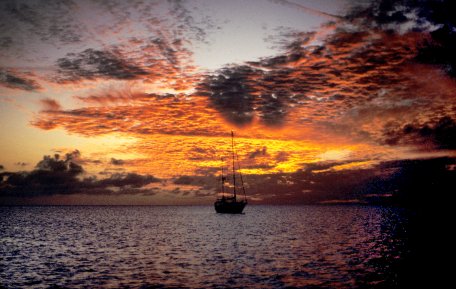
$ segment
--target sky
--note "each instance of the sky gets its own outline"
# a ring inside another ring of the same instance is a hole
[[[0,204],[81,205],[160,205],[211,204],[217,195],[221,168],[228,169],[232,130],[235,135],[236,150],[250,203],[278,204],[361,202],[394,202],[411,205],[449,197],[448,187],[455,176],[456,158],[456,23],[450,12],[456,8],[452,1],[350,1],[346,0],[256,1],[68,1],[1,1],[0,7]]]

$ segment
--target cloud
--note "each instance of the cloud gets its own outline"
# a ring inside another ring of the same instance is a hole
[[[456,77],[456,58],[453,52],[456,48],[456,35],[455,28],[456,23],[449,25],[445,25],[441,28],[431,33],[432,40],[428,41],[420,50],[416,58],[419,61],[423,63],[437,65],[441,66],[443,71],[447,72],[451,77]]]
[[[337,162],[324,162],[307,165],[305,169],[290,173],[281,173],[257,175],[245,175],[244,180],[248,197],[251,202],[262,204],[312,204],[332,202],[356,202],[360,203],[397,205],[407,207],[424,208],[429,204],[433,203],[437,204],[450,198],[453,180],[456,175],[454,168],[456,164],[456,158],[443,158],[385,161],[369,167],[338,170],[330,169],[347,163],[351,161]],[[195,176],[183,176],[175,180],[175,184],[199,186],[201,189],[218,188],[219,184],[214,182],[215,176],[209,179]]]
[[[125,161],[120,159],[111,158],[110,163],[117,166],[121,166],[125,164]]]
[[[0,22],[5,32],[5,36],[21,42],[25,40],[17,36],[16,34],[27,35],[26,39],[29,41],[33,39],[38,39],[43,42],[54,41],[64,44],[76,43],[81,41],[81,28],[74,19],[72,12],[77,9],[77,5],[70,1],[59,1],[50,2],[44,1],[31,1],[27,2],[13,1],[2,1],[0,5]]]
[[[127,3],[120,1],[83,1],[77,2],[59,0],[54,2],[38,1],[29,2],[3,1],[0,5],[0,26],[4,28],[0,37],[0,51],[6,63],[12,63],[15,68],[27,67],[44,80],[66,84],[88,80],[133,80],[142,79],[148,84],[180,90],[188,89],[195,80],[193,75],[195,70],[188,47],[194,42],[206,41],[207,35],[214,27],[210,15],[202,16],[194,11],[194,7],[185,2],[177,1],[154,2],[134,1]],[[10,71],[10,87],[31,90],[40,87],[26,77]],[[62,52],[53,54],[54,49]],[[93,17],[87,15],[98,15]]]
[[[415,59],[422,63],[438,65],[452,77],[456,77],[456,59],[452,53],[456,48],[456,31],[455,33],[456,22],[453,16],[449,11],[456,9],[454,1],[447,0],[437,1],[415,1],[409,0],[397,1],[384,0],[380,1],[374,1],[365,6],[361,5],[355,6],[346,17],[349,21],[370,29],[374,27],[398,33],[404,33],[410,31],[417,31],[425,33],[429,33],[430,38],[428,38],[421,44]]]
[[[54,195],[85,194],[119,195],[122,194],[141,194],[146,193],[150,194],[150,189],[144,187],[149,184],[158,182],[161,180],[149,175],[142,175],[135,173],[115,173],[104,179],[98,179],[95,177],[85,177],[83,167],[77,163],[80,156],[80,152],[76,150],[71,153],[67,153],[63,158],[58,154],[51,156],[44,156],[42,160],[37,164],[34,170],[27,172],[5,172],[1,173],[0,191],[0,197],[33,197]]]
[[[66,54],[66,57],[57,59],[57,64],[61,75],[59,81],[77,81],[83,79],[110,78],[119,79],[134,79],[140,76],[146,75],[147,73],[144,69],[123,58],[119,53],[112,51],[89,49],[87,49],[77,54],[72,53]]]
[[[160,31],[157,36],[147,38],[140,42],[133,45],[121,46],[122,49],[125,50],[130,57],[147,68],[147,76],[144,77],[144,81],[148,83],[154,83],[165,89],[186,90],[194,86],[194,82],[198,82],[198,75],[192,59],[192,53],[188,48],[188,42],[184,39],[165,31]]]
[[[26,77],[28,77],[28,76],[15,72],[9,71],[11,70],[0,69],[0,85],[9,88],[13,89],[17,89],[29,91],[35,91],[41,89],[41,86],[34,80]]]
[[[350,30],[341,26],[324,39],[321,45],[308,45],[309,34],[293,34],[286,51],[281,55],[238,65],[232,65],[207,75],[198,86],[195,94],[207,96],[215,108],[230,122],[239,125],[245,125],[258,119],[268,126],[284,126],[294,110],[300,109],[313,121],[323,121],[326,115],[331,118],[342,114],[349,109],[373,98],[376,92],[386,87],[395,87],[408,79],[401,70],[414,56],[419,35],[412,33],[405,35],[391,35],[379,30],[365,31]]]
[[[423,124],[414,124],[410,123],[403,126],[402,128],[395,126],[385,128],[384,137],[385,144],[393,145],[402,144],[402,145],[409,144],[413,144],[432,149],[448,149],[452,150],[456,149],[456,123],[454,119],[448,116],[440,118],[437,122],[427,122]]]
[[[131,189],[138,189],[151,183],[156,183],[160,181],[160,179],[154,177],[149,175],[140,175],[136,173],[114,173],[109,178],[100,180],[96,183],[96,187],[109,188],[116,188],[120,189],[118,192],[119,194],[135,191]]]
[[[115,48],[121,48],[124,55],[129,54],[128,60],[139,58],[144,54],[145,58],[150,57],[150,50],[144,46],[153,46],[152,41],[157,47],[159,41],[164,49],[159,52],[169,60],[174,60],[168,57],[172,54],[176,55],[183,51],[182,47],[176,50],[176,45],[204,42],[208,42],[208,36],[216,27],[210,15],[197,11],[197,7],[186,1],[145,1],[137,0],[126,3],[122,1],[81,1],[77,2],[61,0],[51,2],[43,1],[22,2],[14,1],[2,1],[0,5],[0,26],[4,28],[0,37],[0,47],[7,51],[10,56],[25,58],[31,56],[32,62],[37,62],[42,56],[49,57],[44,50],[48,48],[74,52],[82,47],[100,51],[108,50],[111,54]],[[116,79],[131,79],[132,70],[123,68],[123,73],[115,75]],[[159,73],[160,69],[159,65],[155,65],[154,71]],[[73,77],[83,77],[74,73]],[[143,52],[139,48],[146,48]],[[91,73],[84,72],[84,76]],[[63,65],[69,64],[63,61]]]
[[[257,149],[254,151],[250,153],[248,157],[251,159],[253,159],[260,156],[266,156],[267,154],[267,147],[264,146],[262,149]]]
[[[309,41],[316,37],[307,33],[289,33],[288,44],[281,43],[284,50],[282,54],[236,65],[230,65],[206,75],[196,89],[195,94],[207,96],[211,104],[227,121],[238,126],[247,126],[259,121],[266,126],[291,127],[298,131],[310,127],[328,135],[342,135],[358,141],[380,144],[385,144],[383,133],[387,125],[396,124],[396,129],[411,123],[433,123],[446,116],[454,118],[454,92],[456,85],[451,75],[453,53],[449,53],[455,42],[452,37],[456,35],[453,21],[444,8],[450,6],[446,0],[436,4],[432,1],[421,6],[412,1],[376,1],[363,5],[359,5],[348,11],[347,15],[332,24],[334,30],[318,41]],[[406,142],[410,145],[420,146],[420,142]],[[388,141],[398,146],[404,143]],[[446,60],[434,60],[441,56]],[[439,54],[438,49],[445,50]]]
[[[144,94],[132,92],[131,86],[111,86],[107,88],[101,88],[92,92],[86,96],[73,96],[76,100],[81,101],[86,105],[100,105],[102,106],[119,104],[124,103],[134,103],[136,99],[140,98],[144,96]]]
[[[136,37],[143,31],[150,35],[154,35],[161,30],[166,30],[175,35],[187,34],[192,40],[205,41],[208,32],[215,27],[209,15],[204,15],[204,18],[199,18],[200,13],[194,13],[196,8],[184,1],[176,1],[156,2],[136,0],[128,3],[121,1],[80,1],[76,3],[72,1],[57,0],[52,2],[44,1],[1,1],[0,6],[0,22],[6,37],[10,37],[19,42],[25,41],[14,32],[19,31],[21,35],[26,35],[25,39],[34,44],[38,41],[51,43],[57,46],[79,44],[91,38],[100,39],[100,35],[106,36],[113,32],[121,35],[127,33]],[[91,19],[85,16],[91,13],[98,16]],[[133,20],[136,25],[131,25]]]
[[[190,176],[186,175],[180,176],[173,180],[173,183],[177,185],[197,186],[198,187],[202,190],[208,190],[212,191],[212,195],[215,195],[214,194],[213,190],[216,188],[217,184],[217,179],[215,175],[211,175],[201,176]]]
[[[282,151],[280,151],[276,154],[275,159],[276,161],[280,163],[281,162],[285,162],[289,159],[290,155],[288,152]]]
[[[172,0],[167,2],[170,4],[170,13],[180,24],[176,26],[178,30],[186,30],[186,34],[191,38],[198,41],[203,42],[207,42],[208,35],[215,27],[215,25],[209,16],[205,15],[203,21],[194,18],[202,13],[200,11],[196,13],[192,13],[192,10],[187,6],[188,2],[179,0]]]
[[[406,139],[422,138],[417,132],[400,137],[401,141],[390,141],[384,131],[390,131],[394,137],[407,123],[418,129],[427,123],[432,129],[438,120],[446,116],[454,119],[454,93],[456,86],[453,79],[441,71],[441,66],[431,65],[417,58],[422,48],[439,26],[431,22],[408,29],[406,25],[412,17],[398,6],[388,9],[401,12],[409,20],[405,21],[398,15],[382,24],[375,20],[374,6],[367,6],[365,14],[349,11],[350,16],[326,26],[329,32],[324,37],[315,33],[290,33],[284,44],[282,53],[255,61],[229,65],[217,71],[202,72],[202,77],[192,69],[187,39],[168,30],[145,37],[131,35],[125,43],[84,50],[64,57],[68,67],[65,77],[77,79],[120,79],[100,67],[102,60],[112,61],[114,67],[133,66],[148,73],[131,76],[147,87],[157,85],[170,89],[195,87],[195,93],[151,94],[144,92],[118,91],[108,88],[96,93],[79,94],[76,98],[84,103],[78,108],[41,111],[32,122],[33,126],[47,130],[57,128],[85,136],[91,136],[118,133],[138,138],[136,152],[161,159],[166,153],[176,155],[174,150],[185,141],[187,161],[202,172],[215,170],[209,159],[218,159],[211,150],[205,157],[204,152],[191,151],[187,148],[198,143],[221,145],[214,140],[236,126],[242,126],[241,136],[251,139],[281,139],[316,140],[320,145],[326,142],[333,143],[341,139],[346,142],[359,142],[382,146],[377,153],[370,154],[375,158],[391,148],[384,146],[387,142],[392,146],[421,146],[423,142]],[[246,167],[264,172],[283,169],[288,172],[312,160],[299,148],[280,148],[285,153],[279,156],[272,146],[268,146],[269,159],[277,158],[275,162],[257,157],[246,163]],[[159,154],[152,146],[151,136],[161,138],[162,143],[152,142],[163,149]],[[253,152],[264,144],[256,144],[243,151]],[[169,139],[177,144],[172,148],[163,146]],[[395,25],[402,25],[400,29],[391,29]],[[435,148],[444,147],[436,142]],[[210,140],[201,136],[211,136]],[[298,151],[304,153],[296,157]]]
[[[43,111],[60,111],[62,108],[59,102],[53,99],[50,98],[40,99],[41,106],[42,104]]]
[[[197,94],[208,96],[211,102],[211,106],[219,110],[226,118],[234,123],[241,125],[252,122],[253,117],[255,96],[253,94],[254,90],[251,78],[261,72],[249,66],[245,65],[243,66],[237,66],[226,68],[218,72],[218,74],[214,76],[210,75],[201,83],[199,85]]]
[[[225,131],[218,131],[222,125],[216,112],[207,106],[207,101],[201,97],[195,97],[189,98],[184,95],[160,95],[144,94],[133,94],[126,103],[121,102],[111,106],[93,106],[67,110],[49,110],[43,111],[32,121],[32,125],[47,130],[61,127],[70,132],[86,135],[98,135],[116,132],[144,135],[154,134],[189,135],[222,135]],[[98,97],[97,100],[103,99],[100,103],[104,102],[104,97]]]
[[[89,48],[79,53],[67,53],[65,57],[59,58],[56,62],[58,70],[52,80],[62,83],[78,82],[84,80],[95,80],[99,79],[110,80],[141,80],[146,84],[152,84],[157,88],[173,89],[177,91],[189,89],[199,79],[191,58],[192,52],[187,48],[185,40],[176,37],[164,31],[160,31],[157,36],[139,39],[130,39],[126,42],[115,45],[107,45],[102,49]]]

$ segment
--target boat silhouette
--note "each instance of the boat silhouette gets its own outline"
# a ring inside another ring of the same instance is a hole
[[[232,172],[233,190],[231,195],[227,196],[226,195],[225,185],[226,181],[226,177],[225,177],[223,168],[222,166],[220,182],[221,180],[221,189],[222,197],[217,199],[214,204],[215,209],[217,213],[238,214],[242,214],[243,211],[247,203],[245,188],[241,172],[238,170],[239,178],[240,176],[241,186],[244,197],[242,200],[238,200],[237,197],[236,173],[235,160],[237,161],[238,169],[240,169],[239,163],[237,157],[237,153],[235,152],[234,139],[234,134],[231,130],[232,147],[231,145],[232,167]]]

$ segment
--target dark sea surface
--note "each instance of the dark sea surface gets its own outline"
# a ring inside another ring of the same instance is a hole
[[[247,288],[402,288],[407,280],[408,257],[411,249],[408,231],[409,225],[408,215],[405,209],[362,206],[256,206],[248,205],[243,215],[216,214],[212,206],[108,206],[0,207],[0,284],[7,288]]]

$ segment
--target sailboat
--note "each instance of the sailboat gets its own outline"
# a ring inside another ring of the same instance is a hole
[[[225,196],[225,184],[226,178],[224,175],[223,166],[221,172],[221,189],[222,197],[217,199],[214,204],[215,209],[217,213],[242,214],[243,210],[247,204],[245,189],[243,181],[242,174],[238,172],[240,178],[242,191],[243,191],[244,198],[241,200],[237,199],[236,173],[235,160],[235,155],[237,161],[237,155],[235,151],[234,144],[234,134],[232,130],[231,132],[232,144],[231,148],[232,162],[233,167],[232,168],[233,191],[230,196]],[[237,162],[239,170],[239,162]]]

